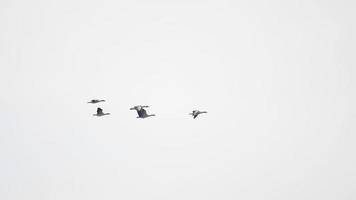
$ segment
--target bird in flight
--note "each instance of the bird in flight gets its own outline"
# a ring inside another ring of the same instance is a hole
[[[93,116],[97,116],[98,117],[106,115],[110,115],[110,113],[104,113],[102,108],[98,107],[97,109],[97,113],[95,114],[93,114]]]
[[[105,100],[92,99],[92,100],[87,103],[90,103],[95,104],[101,102],[105,102]]]
[[[205,111],[193,110],[192,113],[190,113],[188,114],[193,116],[193,120],[194,119],[199,115],[205,113],[207,113],[207,111]]]
[[[147,114],[147,112],[144,108],[150,107],[148,106],[142,106],[138,105],[140,106],[135,106],[129,109],[132,110],[136,110],[138,115],[137,119],[138,118],[145,118],[153,116],[155,116],[155,114]]]

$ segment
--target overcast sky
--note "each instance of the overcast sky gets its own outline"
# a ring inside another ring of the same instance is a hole
[[[355,0],[298,1],[294,0],[190,1],[147,1],[39,0],[35,1],[17,0],[1,0],[0,8],[0,199],[7,200],[239,200],[356,200],[356,87],[355,49],[356,43]],[[145,119],[136,119],[136,113],[128,109],[136,104],[150,105],[148,112],[158,116]],[[210,112],[194,120],[187,114],[195,108]],[[111,115],[98,118],[93,116],[98,105]],[[105,103],[93,105],[86,102],[94,98],[107,99]]]

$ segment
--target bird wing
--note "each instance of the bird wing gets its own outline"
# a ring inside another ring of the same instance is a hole
[[[144,117],[144,112],[143,114],[142,108],[141,110],[137,110],[137,113],[140,118]]]
[[[103,114],[103,109],[99,108],[97,108],[97,113],[98,115]]]
[[[147,111],[145,109],[141,108],[138,112],[137,110],[139,117],[143,118],[147,116]]]

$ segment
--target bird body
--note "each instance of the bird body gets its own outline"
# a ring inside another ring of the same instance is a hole
[[[95,104],[101,102],[105,102],[105,100],[92,99],[92,100],[87,103],[90,103]]]
[[[110,115],[110,113],[104,113],[102,108],[98,107],[97,109],[97,113],[92,115],[94,116],[98,116],[98,117],[106,115]]]
[[[155,114],[147,114],[147,111],[143,108],[146,108],[150,106],[145,106],[137,105],[139,106],[135,106],[129,109],[132,110],[136,110],[138,115],[137,119],[138,118],[145,118],[153,116],[155,116]]]
[[[193,120],[194,119],[199,115],[205,113],[207,113],[207,111],[205,111],[193,110],[192,113],[188,113],[193,116]]]
[[[142,110],[141,108],[138,112],[137,110],[138,116],[137,118],[145,118],[153,116],[155,116],[155,114],[149,114],[151,115],[147,114],[147,111],[146,110],[142,108]]]

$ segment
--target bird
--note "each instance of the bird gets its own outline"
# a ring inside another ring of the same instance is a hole
[[[97,116],[98,117],[106,115],[110,115],[110,113],[104,113],[102,108],[98,107],[97,109],[97,113],[95,114],[93,114],[93,116]]]
[[[90,103],[95,104],[101,102],[105,102],[105,100],[92,99],[92,100],[87,103]]]
[[[145,118],[153,116],[155,116],[155,114],[147,114],[147,112],[144,108],[150,107],[148,106],[142,106],[138,105],[140,106],[135,106],[129,109],[132,110],[136,110],[138,115],[137,119],[138,118]]]
[[[155,114],[149,114],[151,115],[147,114],[147,111],[146,110],[142,108],[142,110],[141,108],[138,112],[137,110],[138,116],[137,118],[145,118],[153,116],[155,116]]]
[[[190,113],[188,114],[193,116],[193,120],[194,119],[199,115],[205,113],[207,113],[207,111],[205,111],[193,110],[192,113]]]

